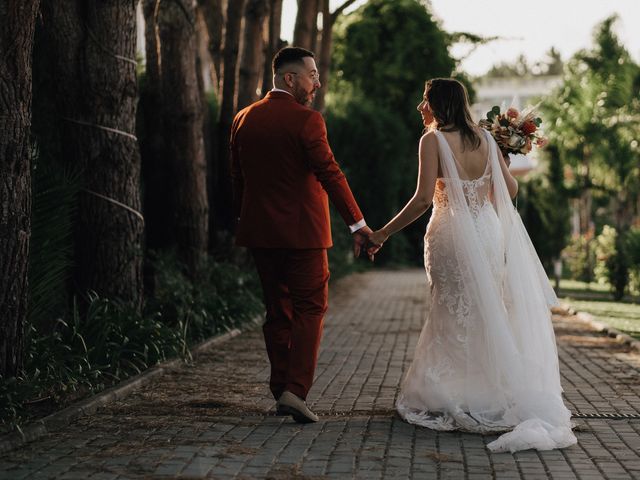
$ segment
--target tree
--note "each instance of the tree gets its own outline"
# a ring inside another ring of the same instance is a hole
[[[639,169],[640,151],[637,140],[637,132],[640,127],[640,67],[632,61],[629,54],[612,31],[616,16],[607,19],[596,27],[594,37],[594,49],[579,52],[568,62],[562,84],[543,104],[547,116],[555,119],[548,130],[551,141],[558,146],[562,158],[568,167],[576,195],[580,197],[581,227],[584,233],[590,228],[592,215],[592,196],[612,199],[608,213],[617,232],[625,232],[637,216],[637,206],[640,193]],[[615,297],[622,298],[627,272],[624,266],[623,248],[621,243],[616,249],[616,256],[611,260],[612,270],[621,276],[612,282],[615,286]],[[623,242],[622,236],[618,235],[618,241]]]
[[[416,0],[371,0],[346,18],[346,24],[334,57],[336,68],[344,80],[350,83],[380,104],[400,111],[402,116],[408,120],[407,125],[418,125],[420,120],[414,109],[421,98],[425,81],[435,76],[449,76],[455,67],[455,62],[448,52],[449,36],[441,30],[424,4]]]
[[[140,159],[135,130],[137,87],[135,50],[136,38],[135,4],[126,0],[87,3],[80,0],[43,1],[42,8],[42,27],[35,51],[38,67],[38,84],[42,91],[38,97],[38,112],[50,117],[38,119],[38,145],[60,165],[71,163],[82,171],[82,192],[79,197],[75,233],[75,263],[74,278],[77,292],[82,296],[91,290],[106,298],[118,298],[136,309],[142,307],[142,253],[143,217],[140,212]]]
[[[196,67],[195,17],[196,9],[195,0],[188,0],[179,4],[175,2],[161,2],[158,14],[162,64],[161,74],[164,110],[165,141],[173,186],[171,194],[173,198],[171,213],[179,255],[186,266],[191,277],[195,278],[208,247],[208,205],[203,133],[203,108]]]
[[[553,47],[546,53],[546,59],[536,62],[531,65],[523,54],[519,55],[515,62],[503,62],[493,66],[486,74],[486,77],[495,78],[523,77],[532,76],[561,75],[564,67],[564,63],[558,50]]]
[[[319,0],[297,0],[298,7],[294,31],[293,45],[314,51],[316,47],[317,27],[317,21],[319,10]]]
[[[280,38],[282,13],[282,0],[269,0],[268,40],[265,46],[265,58],[261,91],[264,96],[272,87],[272,72],[271,61],[276,52],[281,48],[282,42]]]
[[[215,205],[219,206],[214,210],[219,230],[231,231],[233,221],[230,206],[232,202],[232,196],[228,144],[233,118],[236,111],[236,82],[238,55],[241,31],[241,23],[245,4],[245,0],[228,1],[227,19],[225,31],[224,50],[224,74],[218,133],[219,143],[217,162],[214,173]]]
[[[425,82],[428,78],[450,76],[456,64],[448,51],[450,36],[442,31],[423,2],[416,0],[371,0],[346,17],[341,15],[335,26],[335,47],[333,59],[336,74],[332,76],[332,90],[337,93],[327,99],[327,125],[334,152],[346,171],[351,185],[363,211],[367,213],[367,221],[374,227],[379,227],[409,199],[417,178],[417,146],[422,127],[416,108],[422,96]],[[387,248],[381,251],[380,260],[398,262],[421,258],[424,223],[420,220],[403,232]]]
[[[224,16],[223,12],[224,0],[198,0],[198,5],[206,22],[209,41],[208,45],[209,53],[213,62],[217,84],[215,90],[217,95],[219,91],[220,81],[222,77],[222,46],[224,22]]]
[[[173,246],[175,242],[173,223],[167,219],[167,213],[171,208],[170,197],[164,192],[171,191],[172,180],[167,162],[163,117],[163,103],[160,55],[160,41],[157,21],[159,0],[144,0],[142,5],[145,22],[145,71],[141,78],[139,118],[136,127],[138,137],[140,141],[142,164],[142,176],[144,187],[144,211],[146,232],[145,245],[149,251]],[[146,287],[150,288],[152,276],[147,275],[148,270],[144,270]]]
[[[318,111],[323,111],[325,107],[325,96],[329,86],[331,63],[331,57],[333,46],[333,28],[337,19],[344,11],[347,8],[353,4],[356,0],[346,0],[332,13],[329,8],[330,0],[320,0],[322,7],[322,26],[320,49],[318,61],[318,66],[322,79],[322,86],[317,93],[314,106]]]
[[[557,147],[551,145],[546,148],[543,159],[544,172],[526,179],[521,186],[519,211],[530,235],[536,251],[548,272],[553,271],[554,260],[559,259],[561,253],[567,244],[570,226],[569,217],[569,198],[568,193],[564,185],[563,166]]]
[[[242,54],[240,58],[238,100],[237,110],[239,110],[252,103],[258,99],[257,91],[262,71],[261,67],[265,60],[264,56],[263,33],[269,5],[267,0],[248,0],[245,12],[245,19],[243,45]]]
[[[6,378],[17,375],[22,365],[23,326],[26,319],[28,294],[28,255],[31,230],[31,154],[30,135],[32,88],[32,51],[38,0],[7,0],[0,5],[0,113],[0,147],[0,255],[0,377]]]

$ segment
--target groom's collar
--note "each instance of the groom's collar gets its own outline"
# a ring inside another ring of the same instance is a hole
[[[288,100],[295,101],[295,99],[293,95],[289,92],[285,90],[275,88],[271,90],[267,94],[266,98],[269,99],[284,100]]]
[[[293,98],[293,94],[285,90],[275,87],[271,89],[270,92],[283,92],[288,94],[292,96]]]

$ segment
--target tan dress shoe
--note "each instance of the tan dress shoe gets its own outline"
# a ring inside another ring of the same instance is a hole
[[[290,414],[297,423],[313,423],[319,421],[318,416],[311,411],[307,406],[304,400],[289,391],[285,391],[278,400],[277,411],[286,414]]]

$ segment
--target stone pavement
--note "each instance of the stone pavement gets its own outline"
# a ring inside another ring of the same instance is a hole
[[[333,286],[315,385],[308,401],[321,417],[320,423],[300,426],[287,417],[277,417],[266,385],[268,367],[260,330],[249,331],[200,356],[196,364],[179,367],[135,393],[26,446],[0,456],[0,478],[119,479],[174,478],[303,479],[310,480],[351,478],[446,479],[619,479],[640,478],[640,418],[576,418],[578,445],[564,450],[492,454],[484,446],[496,437],[454,432],[440,433],[406,424],[395,415],[393,406],[399,383],[410,361],[427,310],[424,304],[425,277],[421,270],[367,272],[345,278]],[[554,317],[567,404],[576,414],[639,415],[640,406],[640,356],[569,317]]]

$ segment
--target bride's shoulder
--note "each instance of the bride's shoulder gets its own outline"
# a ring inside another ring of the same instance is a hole
[[[421,138],[420,139],[420,145],[437,145],[437,131],[435,130],[430,130],[423,134]]]
[[[432,130],[425,133],[421,138],[419,144],[419,152],[426,154],[432,154],[438,157],[438,142],[437,135],[435,130]]]

